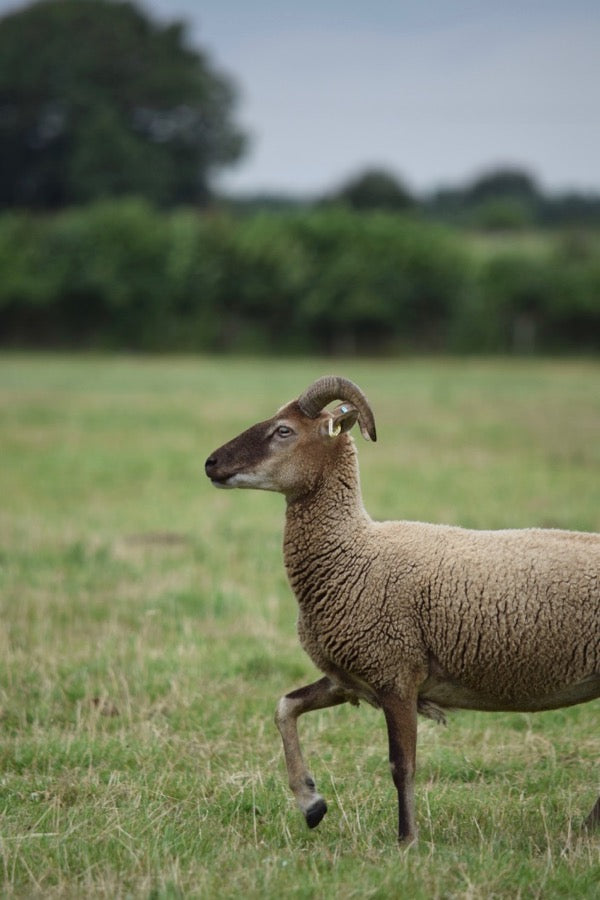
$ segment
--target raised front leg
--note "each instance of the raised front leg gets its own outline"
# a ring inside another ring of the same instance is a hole
[[[327,676],[311,684],[291,692],[280,699],[275,716],[275,722],[281,734],[290,787],[310,829],[317,826],[327,811],[327,806],[322,796],[317,792],[314,780],[305,765],[298,737],[297,720],[300,715],[310,711],[338,705],[348,701],[358,703],[354,695],[334,684]]]
[[[407,845],[416,841],[417,835],[414,807],[414,779],[416,760],[417,716],[417,705],[416,698],[402,699],[394,694],[380,698],[387,725],[389,745],[389,759],[392,776],[398,797],[398,841]]]

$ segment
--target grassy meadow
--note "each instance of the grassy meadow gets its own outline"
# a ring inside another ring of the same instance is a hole
[[[0,364],[0,895],[8,897],[396,898],[599,897],[600,839],[578,829],[600,790],[600,703],[535,715],[453,712],[446,729],[423,719],[419,727],[417,801],[420,844],[402,853],[395,842],[396,813],[383,716],[371,708],[342,707],[305,716],[300,727],[307,759],[330,810],[318,829],[309,833],[289,791],[273,711],[278,696],[318,676],[295,639],[295,602],[285,580],[281,552],[284,499],[267,493],[214,491],[202,473],[208,452],[296,395],[316,376],[335,370],[362,385],[375,410],[379,439],[373,446],[358,437],[365,504],[375,518],[411,518],[489,528],[536,525],[600,531],[600,363],[589,361],[446,360],[330,361],[4,355]]]

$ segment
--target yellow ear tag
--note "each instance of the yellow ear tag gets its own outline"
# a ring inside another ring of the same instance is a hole
[[[335,437],[339,435],[342,429],[340,424],[334,426],[333,420],[329,418],[328,423],[328,432],[330,437]]]

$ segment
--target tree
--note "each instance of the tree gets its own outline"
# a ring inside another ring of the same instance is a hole
[[[532,203],[537,201],[539,197],[537,184],[531,175],[515,167],[507,167],[490,171],[476,178],[465,190],[465,200],[467,204],[476,204],[482,202],[504,198],[518,199]]]
[[[236,96],[231,80],[214,69],[205,54],[190,47],[184,23],[157,24],[133,3],[108,0],[42,0],[0,19],[0,206],[56,207],[110,195],[139,194],[161,204],[203,201],[209,193],[211,176],[216,168],[235,162],[243,151],[244,137],[231,120]]]
[[[427,203],[427,210],[432,217],[473,227],[486,229],[511,230],[527,227],[533,224],[538,220],[543,198],[535,180],[530,174],[516,167],[507,166],[487,171],[477,177],[464,187],[454,188],[444,188],[437,191]]]
[[[408,190],[396,177],[383,169],[375,168],[370,168],[349,180],[340,188],[325,199],[325,204],[340,203],[357,210],[386,210],[390,211],[403,210],[414,206],[415,202]]]

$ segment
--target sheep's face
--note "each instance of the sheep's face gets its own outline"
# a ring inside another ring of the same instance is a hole
[[[356,422],[359,412],[348,402],[331,411],[323,411],[315,418],[310,418],[301,412],[296,401],[284,407],[272,418],[253,426],[211,454],[205,465],[206,474],[217,488],[249,488],[281,492],[291,499],[307,493],[313,489],[325,467],[330,464],[340,439]]]

